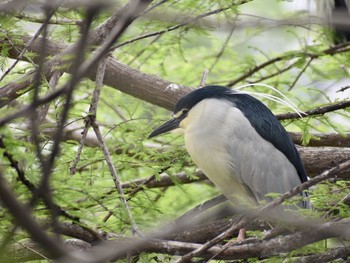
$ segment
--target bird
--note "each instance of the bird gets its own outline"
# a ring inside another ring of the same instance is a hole
[[[270,192],[282,194],[286,192],[308,180],[307,175],[299,154],[290,136],[269,108],[258,99],[244,92],[234,90],[224,86],[210,85],[192,91],[179,99],[174,109],[173,118],[156,128],[150,133],[149,138],[180,128],[183,132],[186,149],[194,162],[226,198],[236,205],[258,205],[262,201],[271,201],[271,197],[267,196]],[[309,203],[307,199],[307,193],[302,192],[303,201],[297,204],[303,208],[309,208]]]

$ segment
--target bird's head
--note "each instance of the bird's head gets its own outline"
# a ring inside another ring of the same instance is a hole
[[[148,138],[151,138],[156,136],[173,130],[179,128],[183,128],[186,124],[186,120],[192,108],[197,104],[203,100],[209,98],[223,98],[228,95],[233,93],[233,91],[225,87],[221,86],[208,86],[195,90],[182,97],[177,103],[174,110],[173,118],[158,127],[150,134]]]

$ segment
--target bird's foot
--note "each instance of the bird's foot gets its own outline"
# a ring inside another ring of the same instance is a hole
[[[246,232],[245,228],[241,228],[239,231],[236,242],[241,242],[245,240],[246,238]]]

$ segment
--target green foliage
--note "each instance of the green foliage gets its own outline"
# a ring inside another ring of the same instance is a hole
[[[234,81],[235,86],[258,82],[269,84],[285,94],[303,111],[338,102],[325,87],[332,82],[349,78],[350,53],[342,53],[325,55],[324,50],[331,48],[318,27],[311,31],[294,25],[282,27],[258,25],[239,28],[239,21],[247,19],[246,13],[276,19],[282,19],[290,16],[290,10],[283,5],[285,1],[253,1],[243,6],[236,6],[230,1],[166,1],[144,18],[136,21],[115,45],[126,44],[112,51],[113,57],[133,68],[185,86],[198,87],[204,70],[211,69],[206,84],[227,84]],[[175,175],[184,171],[191,180],[196,177],[196,167],[186,152],[182,136],[171,134],[150,140],[146,138],[152,129],[170,117],[169,112],[103,85],[98,106],[97,119],[109,150],[120,181],[123,183],[155,176],[154,181],[160,181],[162,172],[168,174],[173,182],[172,186],[149,188],[143,185],[137,194],[132,194],[133,187],[124,190],[136,222],[142,229],[147,231],[174,219],[200,203],[213,197],[218,193],[216,189],[205,183],[182,184]],[[116,189],[102,151],[98,146],[91,128],[74,175],[69,172],[76,157],[80,138],[80,132],[84,126],[95,85],[92,81],[84,79],[75,89],[66,127],[68,131],[60,145],[60,153],[55,163],[50,180],[53,201],[68,213],[79,218],[81,224],[90,228],[125,235],[132,236],[130,221]],[[13,156],[29,181],[38,186],[42,178],[42,170],[30,127],[30,118],[21,118],[11,122],[0,130],[0,135],[4,140],[5,148],[0,148],[1,157],[6,152]],[[335,182],[319,184],[310,191],[313,209],[309,214],[330,219],[350,217],[349,205],[342,201],[349,192],[349,182],[340,180]],[[312,131],[349,133],[349,109],[332,114],[305,117],[301,120],[284,120],[283,125],[290,131],[302,131],[302,145],[307,145],[313,137]],[[9,15],[0,15],[0,72],[4,72],[14,61],[10,52],[13,47],[3,39],[10,39],[13,44],[23,46],[21,35],[27,34],[28,28],[35,32],[41,24]],[[81,35],[81,29],[76,23],[86,18],[82,9],[59,8],[51,20],[66,21],[49,26],[49,40],[69,45],[78,41]],[[63,96],[50,103],[46,121],[40,124],[39,145],[43,157],[47,158],[52,151],[55,128],[61,117],[65,101]],[[6,157],[0,159],[0,170],[20,201],[27,203],[34,195],[21,181]],[[33,52],[25,52],[26,61],[20,61],[1,83],[1,87],[24,76],[38,66],[31,62],[39,57]],[[11,106],[0,108],[0,117],[9,116],[24,105],[32,103],[34,91],[29,88],[18,92],[19,97]],[[0,243],[13,225],[13,218],[0,206]],[[324,251],[324,243],[318,242],[286,255],[284,263],[295,256]],[[151,253],[140,256],[139,262],[173,262],[172,257]],[[35,218],[50,220],[50,215],[45,204],[40,202],[32,208]],[[285,113],[292,109],[273,101],[261,99],[275,113]],[[94,21],[91,27],[96,28],[111,15],[112,10],[103,10]],[[279,96],[273,90],[259,86],[252,86],[248,90]],[[199,22],[190,20],[197,16],[227,7],[225,11],[208,16]],[[48,81],[44,78],[38,94],[42,96],[51,91]],[[58,87],[70,80],[70,74],[63,74],[58,83]],[[128,42],[140,36],[161,31],[165,32],[154,36]],[[20,240],[28,235],[19,230],[13,239]],[[262,260],[262,262],[281,262],[282,256]],[[192,22],[172,31],[174,26],[188,21]],[[295,206],[299,199],[288,200],[287,204]],[[256,68],[275,58],[279,58],[260,69]],[[231,28],[237,26],[232,35],[226,43]],[[263,232],[251,232],[251,235],[261,237]],[[66,55],[61,59],[70,60],[75,57]],[[305,39],[306,34],[313,39],[311,43]],[[247,78],[236,80],[248,73]],[[273,41],[284,43],[283,47]],[[68,220],[60,215],[59,220]],[[41,18],[34,14],[33,19]],[[342,94],[344,99],[350,96]],[[312,63],[307,66],[312,56]]]

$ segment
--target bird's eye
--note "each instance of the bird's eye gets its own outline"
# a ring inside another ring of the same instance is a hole
[[[173,115],[175,118],[185,118],[187,116],[188,110],[189,109],[183,109],[179,111]]]
[[[188,109],[183,109],[182,112],[181,116],[182,115],[187,115],[188,111]]]

